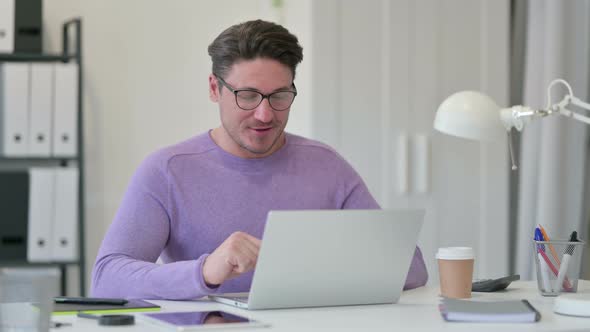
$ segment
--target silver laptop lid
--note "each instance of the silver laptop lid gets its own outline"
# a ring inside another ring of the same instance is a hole
[[[389,303],[397,302],[405,282],[424,216],[424,210],[299,210],[295,211],[271,211],[268,216],[262,243],[249,297],[248,309],[256,309],[343,305]]]

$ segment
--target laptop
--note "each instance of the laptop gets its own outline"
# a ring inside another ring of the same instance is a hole
[[[425,214],[424,210],[300,210],[296,211],[269,211],[257,264],[249,293],[210,295],[210,300],[251,310],[349,305],[397,303],[403,289]]]

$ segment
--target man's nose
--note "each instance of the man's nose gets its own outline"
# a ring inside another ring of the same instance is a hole
[[[261,122],[267,123],[271,122],[274,116],[274,111],[270,105],[268,98],[265,98],[260,104],[254,111],[254,118]]]

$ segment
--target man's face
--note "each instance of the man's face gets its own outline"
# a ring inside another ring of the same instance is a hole
[[[219,104],[221,121],[222,126],[214,130],[213,137],[217,144],[226,151],[237,156],[245,158],[258,158],[268,156],[280,148],[284,143],[284,129],[288,120],[290,109],[282,111],[274,111],[266,97],[257,107],[248,111],[241,109],[236,102],[236,96],[213,75],[209,76],[209,87],[210,99]],[[245,89],[253,89],[265,95],[278,91],[293,90],[293,77],[290,68],[275,60],[259,58],[252,60],[243,60],[234,64],[224,81],[235,90]],[[218,89],[221,84],[222,90]]]

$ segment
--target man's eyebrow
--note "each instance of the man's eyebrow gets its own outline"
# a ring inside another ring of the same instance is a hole
[[[270,93],[272,93],[282,91],[291,91],[292,87],[294,86],[292,82],[289,86],[287,86],[281,87],[271,91]],[[260,90],[253,87],[245,86],[247,87],[243,87],[235,88],[237,90],[247,90],[254,91],[262,93]]]

